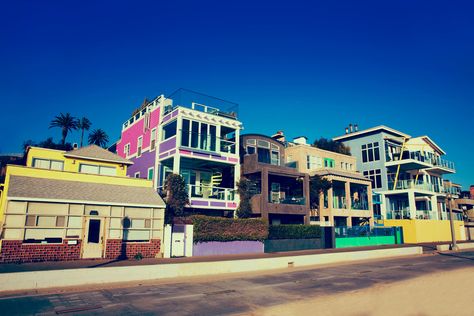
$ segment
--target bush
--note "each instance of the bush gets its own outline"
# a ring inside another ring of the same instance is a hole
[[[306,239],[321,238],[321,230],[320,226],[314,225],[276,225],[269,227],[269,234],[268,239]]]
[[[195,215],[190,217],[194,226],[194,243],[202,242],[217,241],[223,242],[232,241],[262,241],[266,239],[268,235],[268,226],[266,222],[260,219],[235,219],[229,218],[211,217],[200,215]]]

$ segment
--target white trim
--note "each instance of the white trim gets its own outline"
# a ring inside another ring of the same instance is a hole
[[[135,172],[134,174],[134,178],[139,179],[141,175],[140,172]],[[138,174],[138,178],[137,176]]]
[[[154,167],[151,167],[147,169],[147,180],[153,181],[154,176],[155,172],[154,171]],[[153,177],[151,179],[149,178],[150,172],[150,170],[153,170]]]
[[[66,199],[62,200],[56,199],[36,198],[22,197],[11,197],[7,197],[7,201],[18,201],[27,202],[31,201],[36,202],[44,202],[59,203],[82,204],[93,205],[116,206],[142,207],[147,208],[159,208],[164,209],[166,205],[150,204],[140,204],[126,203],[110,202],[106,202],[83,200],[70,200]]]

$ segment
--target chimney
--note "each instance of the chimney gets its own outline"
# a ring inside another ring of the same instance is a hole
[[[307,137],[305,136],[298,136],[300,137],[295,137],[293,140],[294,143],[296,144],[303,145],[307,145]]]
[[[73,143],[73,147],[72,145],[73,149],[74,150],[78,149],[78,144],[77,143]]]
[[[351,133],[353,132],[353,126],[351,122],[349,125],[350,134]]]
[[[347,126],[345,129],[345,134],[348,134],[349,132],[349,130]]]
[[[357,132],[358,130],[358,124],[355,124],[354,127],[354,131]]]

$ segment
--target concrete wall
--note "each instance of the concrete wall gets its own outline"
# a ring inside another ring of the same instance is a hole
[[[384,220],[384,226],[399,226],[403,228],[404,242],[409,243],[436,242],[443,241],[450,241],[451,237],[450,222],[447,220]],[[464,223],[461,221],[454,221],[456,240],[466,240],[465,233]]]

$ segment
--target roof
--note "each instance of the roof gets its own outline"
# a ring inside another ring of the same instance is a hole
[[[444,155],[446,154],[443,149],[436,144],[431,138],[425,135],[420,137],[426,142],[435,150],[439,153],[439,154]]]
[[[361,180],[370,181],[370,180],[359,173],[342,171],[338,170],[330,169],[322,169],[314,172],[314,174],[321,176],[327,176],[332,175],[350,178]]]
[[[354,138],[357,136],[361,136],[365,134],[372,133],[380,131],[380,132],[384,131],[395,136],[408,138],[412,137],[410,135],[403,133],[397,130],[391,128],[384,125],[380,125],[375,127],[346,134],[341,136],[335,137],[334,136],[333,141],[342,141],[350,138]]]
[[[88,146],[69,151],[64,154],[65,157],[74,158],[79,158],[84,159],[101,161],[108,162],[118,163],[131,165],[133,162],[124,158],[120,157],[120,156],[102,148],[96,145],[90,145]]]
[[[165,203],[155,190],[150,187],[139,187],[120,185],[61,180],[31,177],[18,176],[12,175],[7,193],[9,198],[39,199],[42,200],[63,201],[87,203],[102,203],[110,205],[123,205],[157,207],[161,208],[165,207]]]

